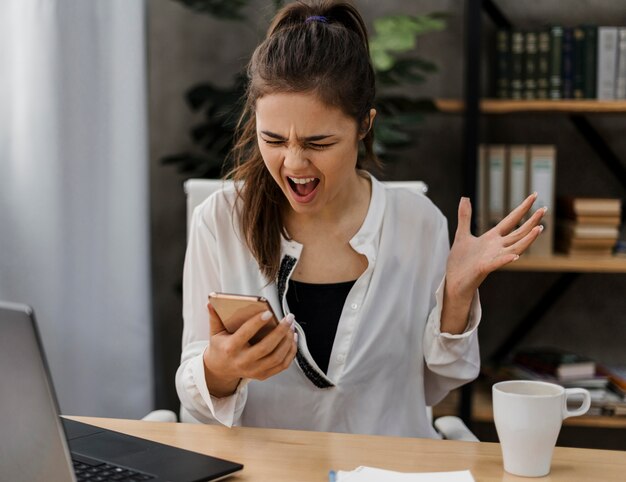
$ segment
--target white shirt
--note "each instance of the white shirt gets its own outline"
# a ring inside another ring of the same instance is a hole
[[[440,319],[449,242],[446,219],[427,197],[413,190],[387,187],[372,176],[372,194],[366,218],[350,244],[355,251],[366,256],[369,266],[357,280],[347,297],[339,322],[326,375],[317,366],[307,350],[304,331],[297,325],[299,353],[288,369],[264,381],[243,380],[233,395],[218,400],[209,393],[204,376],[203,353],[209,342],[207,295],[213,291],[265,296],[279,317],[289,313],[284,290],[302,250],[300,243],[281,239],[281,274],[276,283],[266,283],[239,230],[239,217],[233,207],[236,195],[233,188],[215,193],[194,210],[183,275],[183,348],[180,366],[176,375],[176,387],[183,407],[200,422],[232,425],[402,436],[437,437],[427,415],[426,406],[436,404],[452,389],[475,378],[478,374],[480,363],[477,332],[481,311],[477,293],[473,300],[466,331],[456,336],[440,332]]]

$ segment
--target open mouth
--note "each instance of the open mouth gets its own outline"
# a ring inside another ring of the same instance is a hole
[[[296,199],[300,202],[307,202],[311,200],[314,196],[317,187],[320,181],[319,178],[309,177],[311,178],[299,178],[287,177],[288,183],[293,194]]]

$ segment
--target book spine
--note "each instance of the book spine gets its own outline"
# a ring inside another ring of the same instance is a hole
[[[583,27],[585,31],[584,58],[585,67],[584,68],[584,98],[592,99],[596,98],[597,55],[597,27],[593,25],[587,25]]]
[[[562,65],[561,69],[562,85],[562,98],[567,99],[573,98],[574,70],[574,47],[573,28],[563,28],[562,47]]]
[[[603,100],[611,100],[615,98],[615,84],[617,68],[618,29],[615,27],[598,27],[597,80],[597,98]]]
[[[512,99],[522,99],[523,95],[524,85],[523,73],[524,69],[524,33],[520,31],[513,31],[511,34],[511,65],[510,90]]]
[[[538,31],[537,63],[537,99],[545,99],[549,98],[550,77],[550,32],[546,30]]]
[[[550,29],[550,91],[549,95],[550,99],[561,99],[561,74],[562,52],[562,48],[563,28],[560,26],[552,26]]]
[[[510,30],[502,29],[497,31],[496,38],[496,97],[502,99],[506,99],[510,98],[510,78],[511,74],[510,70],[511,56],[510,46],[511,38]]]
[[[532,255],[541,256],[549,256],[554,252],[555,202],[556,150],[554,146],[530,146],[529,151],[529,184],[531,192],[535,191],[539,194],[533,206],[532,213],[536,209],[542,207],[547,207],[547,211],[542,220],[544,230],[530,247],[529,251]]]
[[[478,162],[477,186],[476,191],[478,194],[478,211],[477,216],[478,230],[479,234],[485,233],[488,229],[489,184],[488,179],[489,170],[488,163],[488,146],[483,144],[479,145]]]
[[[584,88],[584,84],[586,69],[585,57],[584,54],[586,42],[586,32],[583,27],[575,27],[573,30],[573,98],[578,99],[583,99],[585,95]]]
[[[505,214],[505,209],[507,204],[506,197],[506,147],[502,145],[490,145],[488,151],[489,179],[488,178],[489,192],[488,228],[491,228],[501,221]]]
[[[528,195],[528,170],[527,147],[524,145],[509,145],[507,158],[508,162],[509,184],[509,196],[508,211],[511,211],[519,205]]]
[[[616,88],[615,99],[626,99],[626,27],[621,27],[618,32],[618,50],[617,69]]]
[[[525,35],[524,70],[523,72],[524,84],[524,93],[523,97],[528,100],[535,99],[537,94],[537,66],[538,58],[537,32],[533,31],[528,31]]]

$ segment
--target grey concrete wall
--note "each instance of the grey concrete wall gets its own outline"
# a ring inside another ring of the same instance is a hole
[[[184,150],[189,146],[188,131],[194,120],[182,100],[183,92],[192,84],[206,79],[224,85],[242,67],[267,25],[270,1],[256,0],[250,11],[256,21],[245,24],[220,21],[190,12],[171,0],[150,0],[149,5],[151,166],[154,312],[157,335],[155,341],[160,356],[156,359],[159,406],[177,406],[172,380],[178,363],[182,325],[179,286],[184,255],[185,211],[182,178],[171,166],[161,166],[158,161],[162,156]],[[626,362],[623,344],[626,339],[626,275],[590,275],[582,275],[524,342],[530,344],[553,344],[578,351],[608,362]],[[564,116],[531,116],[525,115],[482,119],[483,142],[553,143],[558,147],[557,193],[624,196],[624,190],[610,175]],[[403,161],[387,165],[386,179],[423,179],[429,184],[431,197],[449,219],[451,232],[456,228],[456,206],[462,193],[461,154],[462,119],[455,115],[432,114],[420,129],[418,146],[407,153]],[[449,12],[448,27],[444,32],[430,34],[420,40],[417,52],[439,64],[439,71],[422,86],[417,94],[429,97],[461,97],[463,87],[463,0],[385,1],[355,1],[369,23],[379,15],[397,12],[410,13]],[[555,274],[531,273],[494,273],[481,289],[484,313],[480,334],[483,355],[488,357],[520,317],[556,278]],[[535,27],[549,22],[570,25],[587,22],[599,24],[626,24],[626,3],[611,0],[527,1],[497,0],[503,11],[521,27]],[[593,117],[592,122],[626,163],[625,116]],[[487,32],[493,28],[486,17],[484,22]],[[490,47],[489,37],[485,36],[485,54]]]

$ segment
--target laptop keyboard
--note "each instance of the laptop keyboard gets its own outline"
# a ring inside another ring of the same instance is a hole
[[[106,463],[95,462],[92,464],[77,460],[73,460],[73,465],[76,476],[78,482],[107,482],[111,481],[132,482],[151,480],[155,478],[154,476],[126,469],[122,467],[116,466]]]

